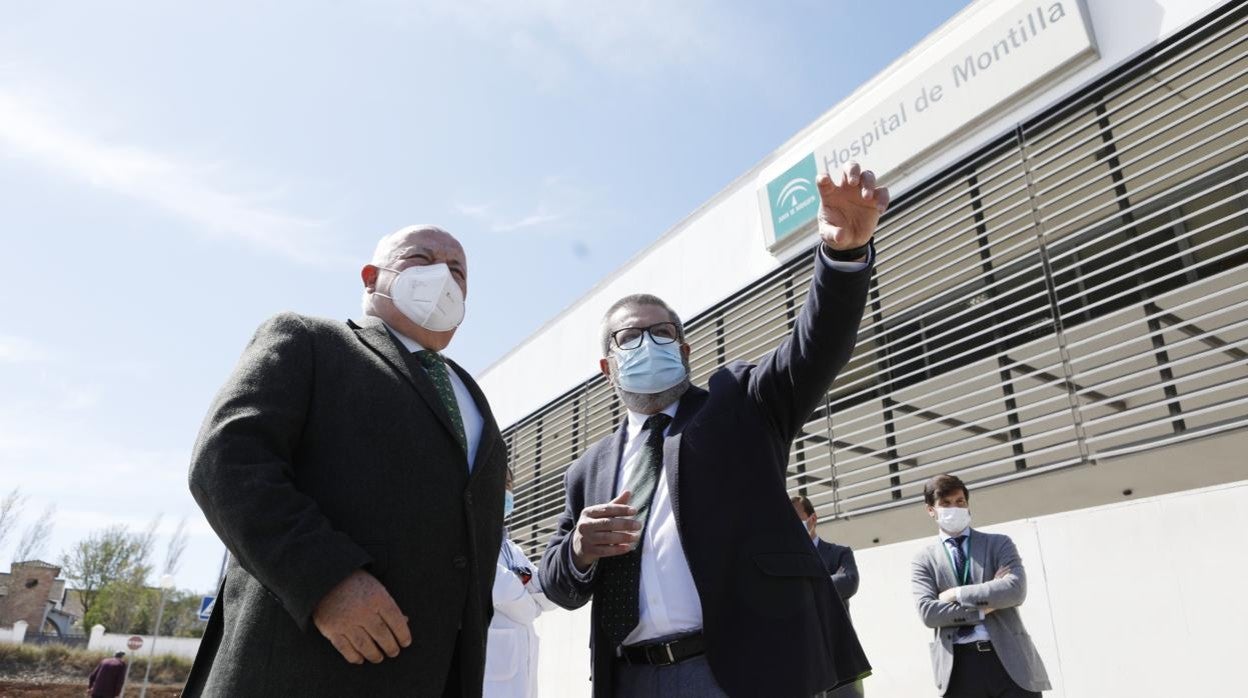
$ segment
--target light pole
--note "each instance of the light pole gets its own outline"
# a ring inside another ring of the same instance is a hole
[[[161,577],[160,582],[160,593],[157,616],[154,629],[152,635],[152,641],[148,656],[143,685],[140,694],[140,698],[145,698],[149,680],[151,664],[156,644],[156,640],[160,629],[160,623],[162,618],[166,592],[174,587],[174,578],[170,575],[166,574]]]

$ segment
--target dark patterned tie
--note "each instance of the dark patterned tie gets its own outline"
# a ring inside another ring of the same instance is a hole
[[[949,547],[955,569],[954,572],[955,580],[961,585],[967,583],[969,580],[966,575],[966,559],[965,554],[962,549],[962,544],[967,536],[957,536],[946,539],[946,543]],[[957,636],[959,639],[967,637],[974,633],[974,626],[963,625],[958,627]]]
[[[467,440],[461,414],[444,358],[436,352],[421,350],[414,354],[425,369],[450,417],[460,444],[466,455],[468,452]]]
[[[599,563],[602,583],[594,603],[602,605],[601,618],[606,638],[613,651],[639,623],[639,588],[641,573],[641,555],[645,532],[643,528],[642,539],[634,549],[627,554],[602,559]],[[646,440],[628,474],[624,488],[632,493],[630,503],[638,512],[636,518],[644,524],[650,513],[652,500],[662,469],[662,450],[664,433],[671,420],[669,416],[660,413],[649,417],[642,428]]]

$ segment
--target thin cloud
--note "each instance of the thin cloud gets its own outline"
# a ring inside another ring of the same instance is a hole
[[[455,203],[454,207],[459,213],[482,224],[491,233],[505,233],[551,225],[565,219],[568,214],[550,211],[545,204],[540,204],[532,213],[510,216],[497,213],[494,204],[471,204]]]
[[[0,363],[28,363],[45,361],[50,357],[47,351],[31,340],[16,336],[0,336]]]
[[[265,202],[265,196],[232,190],[207,179],[207,174],[220,169],[209,164],[189,162],[144,148],[108,143],[67,125],[28,100],[0,88],[0,142],[47,169],[83,180],[90,184],[154,206],[187,221],[206,234],[235,241],[262,252],[275,254],[301,264],[328,264],[340,262],[340,258],[327,250],[327,222],[288,213]]]
[[[495,224],[492,228],[493,232],[507,232],[544,225],[558,221],[564,217],[560,214],[544,213],[540,211],[526,216],[510,223]]]
[[[730,63],[738,59],[735,51],[747,35],[740,21],[727,15],[720,4],[704,0],[675,3],[645,0],[623,3],[600,0],[532,0],[524,3],[510,0],[463,0],[454,3],[434,2],[424,3],[425,12],[454,21],[463,30],[511,51],[545,83],[558,83],[571,72],[572,66],[584,60],[622,74],[643,75],[677,66],[691,67]]]
[[[473,205],[467,204],[457,203],[453,205],[459,213],[468,217],[480,220],[489,216],[492,208],[491,204],[477,204]]]

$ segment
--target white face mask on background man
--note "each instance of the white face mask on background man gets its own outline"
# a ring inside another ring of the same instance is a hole
[[[390,295],[375,291],[377,295],[391,299],[396,309],[415,324],[430,331],[442,332],[454,329],[462,322],[465,314],[465,304],[463,292],[446,263],[408,267],[400,272],[388,267],[380,267],[397,275],[390,287]]]
[[[968,508],[958,507],[935,507],[936,517],[939,528],[950,535],[957,534],[968,528],[971,522],[971,515]]]

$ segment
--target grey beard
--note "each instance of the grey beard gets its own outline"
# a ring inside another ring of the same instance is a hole
[[[676,401],[687,391],[691,384],[687,373],[685,378],[678,384],[659,393],[649,394],[629,392],[616,385],[615,392],[627,409],[640,414],[649,415],[657,413]]]

